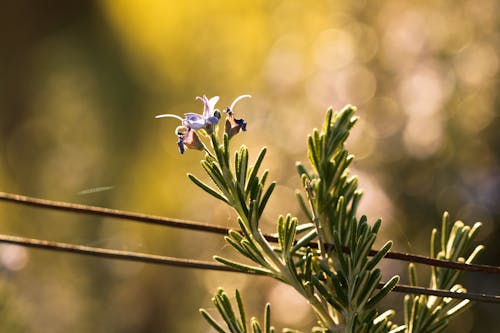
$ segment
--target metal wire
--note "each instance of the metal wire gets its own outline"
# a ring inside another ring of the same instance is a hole
[[[86,205],[41,199],[12,193],[0,192],[0,200],[13,203],[37,207],[89,215],[102,216],[145,223],[184,229],[227,235],[229,228],[185,220],[175,219],[145,214],[113,209]],[[441,260],[418,255],[393,251],[389,251],[383,259],[393,259],[439,267],[468,271],[492,274],[500,274],[500,266],[470,264]],[[264,235],[267,240],[273,242],[277,242],[277,238],[271,235]],[[375,250],[371,250],[368,255],[373,256],[379,251]],[[317,247],[317,243],[310,243],[310,247]],[[343,248],[343,252],[349,252],[349,248]]]
[[[75,253],[106,258],[165,265],[189,268],[205,269],[239,273],[243,273],[230,267],[215,263],[197,260],[176,258],[129,251],[125,251],[85,246],[80,245],[43,240],[0,234],[0,242],[41,249],[54,251]],[[458,299],[467,299],[480,302],[500,304],[500,296],[467,292],[461,293],[452,292],[445,290],[436,290],[420,287],[416,287],[398,284],[392,291],[404,293],[432,295],[440,297],[448,297]],[[378,288],[382,287],[385,283],[380,283]]]

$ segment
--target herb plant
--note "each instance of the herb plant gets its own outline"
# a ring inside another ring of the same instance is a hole
[[[381,272],[378,265],[393,245],[389,240],[374,254],[369,255],[381,225],[381,218],[371,223],[365,215],[359,216],[357,210],[362,196],[356,177],[349,174],[349,167],[354,157],[344,148],[344,144],[358,119],[355,115],[356,109],[348,105],[338,112],[328,109],[321,131],[315,128],[307,140],[309,167],[299,162],[296,166],[303,188],[297,192],[298,201],[308,221],[300,221],[289,214],[279,216],[276,223],[278,243],[274,244],[267,240],[259,226],[263,212],[275,188],[275,182],[268,183],[268,170],[260,171],[267,150],[263,147],[252,165],[247,147],[242,146],[233,153],[229,143],[233,136],[246,129],[246,121],[235,118],[234,109],[235,103],[250,95],[241,95],[224,112],[226,116],[224,126],[219,126],[223,114],[214,107],[219,97],[198,97],[204,104],[203,114],[187,113],[184,118],[169,114],[157,117],[174,117],[182,122],[176,130],[178,148],[181,154],[187,149],[201,150],[206,153],[200,164],[212,182],[208,184],[191,174],[187,176],[204,191],[233,208],[237,215],[237,228],[229,232],[224,240],[242,255],[254,263],[246,264],[217,256],[214,260],[242,272],[269,276],[291,286],[311,305],[317,318],[317,325],[312,332],[393,332],[439,332],[445,328],[449,318],[469,304],[468,300],[460,301],[434,296],[405,296],[405,325],[397,325],[390,320],[396,312],[392,309],[383,312],[376,306],[399,283],[398,275],[381,284]],[[436,229],[431,234],[431,257],[471,263],[482,249],[480,245],[471,252],[471,243],[481,224],[476,224],[471,228],[458,221],[450,227],[448,215],[444,214],[439,242]],[[263,325],[253,317],[248,324],[241,294],[236,290],[237,311],[234,309],[226,292],[220,289],[212,300],[225,323],[226,329],[203,308],[200,313],[217,332],[276,332],[271,325],[271,307],[266,305]],[[456,283],[459,273],[451,269],[432,268],[430,288],[465,291],[463,287]],[[410,280],[415,286],[417,282],[415,265],[410,264]],[[284,328],[283,332],[299,332]]]

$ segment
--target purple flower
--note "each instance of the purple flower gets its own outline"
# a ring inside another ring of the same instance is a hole
[[[194,113],[186,113],[185,116],[186,117],[183,122],[184,125],[195,130],[201,129],[205,129],[209,135],[212,133],[221,116],[219,110],[215,109],[215,105],[219,99],[219,96],[215,96],[209,99],[204,95],[201,97],[196,97],[197,100],[201,100],[204,104],[204,111],[202,115]]]
[[[227,115],[225,125],[225,131],[228,135],[229,139],[230,139],[241,131],[246,131],[246,122],[242,119],[236,119],[234,116],[233,109],[237,102],[244,98],[250,98],[252,95],[241,95],[235,99],[231,105],[225,111]]]
[[[180,153],[183,154],[186,148],[192,149],[203,150],[205,148],[195,131],[203,129],[209,134],[213,133],[216,124],[218,123],[221,116],[219,111],[215,109],[215,105],[219,99],[219,97],[215,96],[209,99],[205,95],[202,97],[195,97],[204,103],[204,109],[203,114],[191,113],[186,113],[184,118],[174,114],[164,114],[156,116],[155,118],[164,118],[168,117],[175,118],[181,121],[182,125],[177,127],[175,131],[178,138],[178,144]]]
[[[209,99],[205,96],[195,98],[201,100],[205,106],[202,114],[192,113],[185,113],[183,118],[174,114],[164,114],[156,116],[155,118],[164,118],[168,117],[180,120],[182,125],[177,127],[175,131],[178,138],[177,144],[179,148],[180,153],[183,154],[186,148],[191,149],[206,150],[206,148],[196,132],[203,129],[208,134],[212,134],[221,117],[220,111],[215,109],[215,105],[218,101],[220,97],[216,96]],[[241,95],[235,99],[231,105],[225,111],[227,115],[225,126],[225,131],[231,138],[242,130],[246,131],[246,124],[244,120],[235,118],[232,110],[237,102],[243,98],[252,97],[249,95]]]
[[[220,113],[216,108],[215,110],[215,105],[219,99],[219,96],[215,96],[209,99],[205,95],[202,97],[196,97],[197,100],[201,100],[204,104],[204,110],[203,114],[192,113],[188,113],[184,114],[185,118],[181,118],[180,116],[172,114],[166,114],[158,115],[154,118],[174,117],[173,118],[179,119],[184,127],[193,129],[194,130],[205,129],[209,135],[213,132],[214,127],[218,122],[220,118]]]
[[[187,147],[189,149],[203,150],[206,148],[199,138],[194,129],[188,128],[184,126],[180,126],[176,128],[176,134],[178,138],[177,144],[179,148],[179,151],[182,155]]]

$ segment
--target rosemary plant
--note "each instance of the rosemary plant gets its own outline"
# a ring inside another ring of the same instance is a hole
[[[469,300],[460,300],[423,295],[415,296],[405,295],[405,322],[408,328],[407,332],[411,333],[422,332],[440,332],[447,326],[449,318],[465,308],[470,304]],[[473,227],[466,226],[463,222],[457,221],[451,226],[448,213],[444,212],[442,220],[442,225],[440,239],[436,228],[432,230],[430,245],[430,256],[434,258],[455,261],[463,263],[472,263],[477,256],[485,247],[481,245],[476,246],[471,252],[471,242],[477,233],[481,225],[480,222],[475,223]],[[454,292],[466,292],[465,288],[456,282],[460,274],[460,271],[449,269],[433,267],[431,273],[429,288],[436,289],[450,290]],[[409,268],[410,283],[417,286],[417,275],[415,266],[410,263]]]
[[[308,220],[300,224],[297,218],[288,214],[277,219],[277,246],[268,242],[259,228],[261,217],[275,186],[274,181],[267,185],[268,170],[260,171],[267,149],[262,149],[251,165],[248,149],[244,145],[231,154],[230,138],[246,129],[246,121],[234,117],[234,106],[239,100],[250,96],[244,95],[237,98],[225,111],[226,117],[224,131],[220,131],[219,123],[222,113],[214,107],[219,98],[198,97],[204,104],[204,114],[187,113],[184,118],[169,114],[157,117],[173,117],[182,121],[176,132],[180,154],[188,148],[206,151],[201,165],[213,183],[208,185],[192,174],[188,174],[189,178],[204,191],[232,207],[237,213],[238,229],[229,231],[225,241],[243,256],[250,259],[254,264],[245,264],[216,256],[215,260],[243,272],[269,276],[291,286],[308,301],[316,314],[318,327],[313,328],[313,332],[374,332],[439,332],[446,324],[448,318],[466,305],[468,301],[459,302],[444,298],[420,296],[407,296],[405,301],[406,309],[405,325],[399,326],[390,321],[396,311],[390,310],[381,313],[377,308],[378,303],[398,284],[399,276],[394,276],[381,286],[381,273],[378,264],[391,248],[393,242],[389,241],[374,255],[368,256],[381,225],[380,219],[370,224],[366,216],[358,217],[357,210],[362,194],[357,188],[357,178],[349,174],[349,166],[353,158],[343,146],[357,120],[354,107],[347,106],[339,112],[328,109],[321,131],[316,129],[307,139],[309,167],[297,162],[297,170],[303,184],[303,192],[297,191],[297,198]],[[266,306],[264,323],[262,327],[254,317],[248,326],[242,298],[237,290],[236,295],[239,319],[226,293],[220,288],[213,301],[227,327],[227,331],[203,308],[200,313],[217,332],[275,332],[270,323],[270,305]],[[436,230],[432,233],[431,252],[432,257],[461,261],[472,262],[482,247],[477,248],[467,256],[471,240],[479,228],[479,223],[471,229],[458,221],[450,231],[447,214],[444,216],[440,250],[436,238]],[[433,268],[431,287],[460,291],[464,288],[455,284],[458,274],[454,270]],[[416,284],[415,268],[410,265],[412,283]],[[286,328],[285,332],[298,332]]]

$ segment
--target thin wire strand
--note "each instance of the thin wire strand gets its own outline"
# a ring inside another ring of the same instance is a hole
[[[114,209],[86,205],[56,201],[31,197],[12,193],[0,192],[0,200],[13,203],[55,210],[91,215],[110,217],[125,220],[135,221],[152,224],[177,228],[193,230],[218,234],[227,235],[229,228],[196,222],[169,218]],[[500,267],[490,265],[468,264],[436,259],[423,256],[393,251],[389,251],[384,258],[424,264],[439,267],[448,268],[466,271],[477,272],[492,274],[500,274]],[[277,242],[277,238],[271,235],[264,235],[267,241]],[[368,255],[373,256],[379,251],[371,249]],[[318,244],[311,242],[309,246],[316,248]],[[343,252],[350,252],[349,248],[343,248]]]
[[[226,235],[229,229],[227,228],[196,222],[163,217],[139,213],[87,205],[63,202],[31,197],[12,193],[0,192],[0,200],[23,205],[45,208],[53,210],[70,212],[83,214],[110,217],[119,219],[135,221],[163,226],[207,232]]]
[[[117,250],[85,246],[67,243],[55,242],[43,240],[0,234],[0,242],[22,246],[54,251],[74,253],[105,258],[156,264],[180,267],[222,271],[238,273],[245,273],[237,270],[230,267],[215,263],[205,261],[189,259],[185,259],[128,251]],[[420,287],[416,287],[399,284],[392,291],[404,293],[432,295],[440,297],[448,297],[458,299],[467,299],[480,302],[500,304],[500,296],[476,293],[460,293],[443,290],[437,290]],[[379,290],[385,283],[381,283],[378,286]]]

